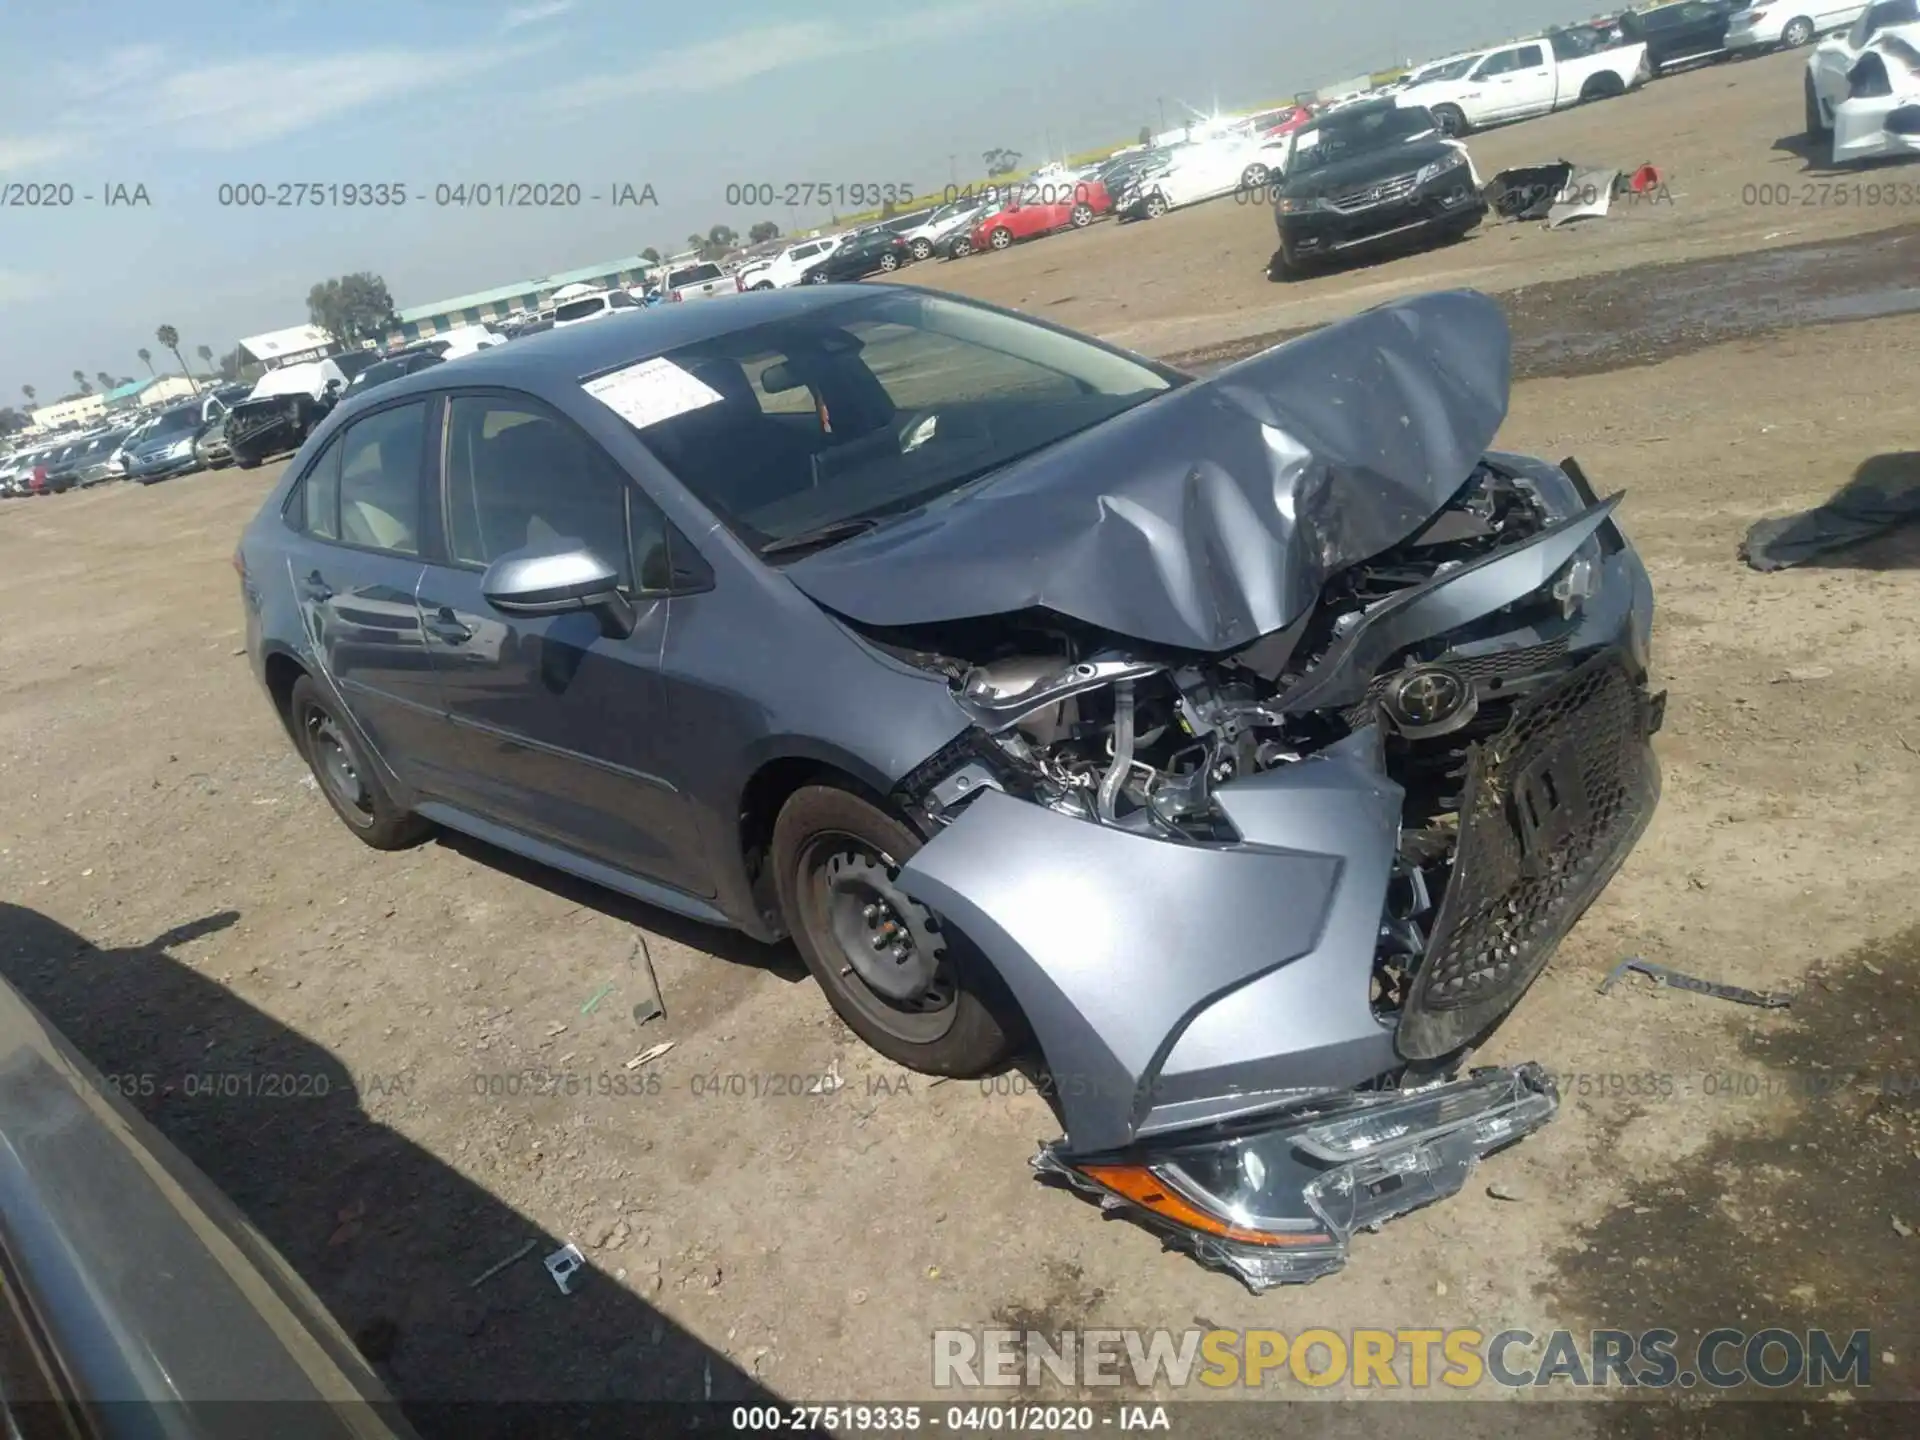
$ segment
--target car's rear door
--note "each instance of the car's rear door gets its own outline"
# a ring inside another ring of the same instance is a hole
[[[437,706],[439,697],[414,599],[422,571],[421,544],[428,402],[417,400],[373,411],[333,438],[292,487],[284,517],[294,534],[285,553],[289,579],[319,669],[370,742],[397,775],[410,786],[422,786],[445,760],[450,734]]]
[[[448,800],[488,820],[611,865],[696,894],[712,894],[711,883],[687,838],[685,800],[660,771],[667,716],[660,660],[670,608],[665,519],[601,446],[565,416],[533,396],[508,389],[450,392],[434,448],[440,458],[439,544],[418,589],[419,617],[440,686],[440,703],[455,732],[453,772],[441,779]],[[509,555],[557,553],[586,547],[620,570],[638,622],[625,639],[603,635],[595,616],[581,612],[542,617],[513,616],[493,608],[482,592],[487,566]]]

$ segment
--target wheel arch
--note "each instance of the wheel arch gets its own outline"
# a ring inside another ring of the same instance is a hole
[[[735,849],[757,912],[779,917],[778,897],[768,861],[774,827],[780,812],[794,793],[813,784],[844,789],[900,820],[925,838],[925,828],[888,798],[891,780],[868,763],[836,746],[798,736],[772,742],[754,757],[752,767],[741,786],[735,809]]]

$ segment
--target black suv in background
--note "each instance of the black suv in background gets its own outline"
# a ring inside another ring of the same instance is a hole
[[[1312,128],[1297,133],[1281,180],[1272,188],[1279,245],[1268,265],[1270,279],[1291,280],[1310,264],[1327,262],[1376,247],[1460,239],[1479,225],[1488,211],[1464,144],[1444,138],[1426,107],[1397,105],[1390,99],[1359,104],[1324,115]]]
[[[1745,7],[1743,0],[1680,0],[1641,11],[1627,13],[1621,17],[1622,32],[1629,43],[1645,42],[1650,70],[1656,76],[1692,65],[1710,62],[1728,56],[1726,38],[1732,14]]]

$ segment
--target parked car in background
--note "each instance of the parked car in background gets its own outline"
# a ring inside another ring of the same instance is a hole
[[[971,231],[949,242],[948,251],[953,258],[985,249],[1003,250],[1015,243],[1072,228],[1083,228],[1099,217],[1113,212],[1113,199],[1101,181],[1081,179],[1023,184],[1008,200],[977,218]]]
[[[343,393],[343,398],[354,397],[378,386],[445,362],[446,353],[438,347],[424,346],[391,357],[367,368],[349,382]]]
[[[226,437],[236,463],[242,468],[254,468],[273,456],[297,449],[314,427],[329,413],[351,379],[381,361],[377,355],[341,356],[281,367],[266,373],[245,399],[233,407],[226,426]]]
[[[1805,81],[1808,139],[1829,150],[1833,163],[1920,156],[1920,0],[1874,0],[1846,33],[1823,40],[1809,56]]]
[[[121,1440],[161,1433],[188,1440],[254,1431],[331,1440],[404,1440],[414,1433],[364,1357],[303,1279],[217,1187],[122,1096],[127,1077],[104,1075],[7,981],[0,981],[0,1134],[6,1141],[6,1185],[0,1189],[0,1229],[6,1236],[8,1378],[3,1400],[7,1433]],[[12,942],[86,951],[82,937],[23,907],[4,904],[0,920]]]
[[[206,422],[196,440],[196,454],[202,468],[215,470],[225,468],[231,464],[233,459],[231,448],[226,437],[226,424],[229,411],[223,407],[218,414]]]
[[[1274,154],[1260,138],[1233,136],[1172,148],[1158,165],[1133,171],[1114,196],[1114,214],[1121,220],[1156,218],[1169,210],[1217,198],[1243,190],[1254,190],[1268,182]]]
[[[749,291],[785,288],[801,283],[804,273],[840,243],[844,236],[835,235],[797,242],[787,247],[771,258],[742,268],[735,277],[741,288]]]
[[[1489,208],[1466,145],[1443,134],[1434,115],[1398,96],[1322,116],[1315,126],[1296,133],[1282,179],[1274,186],[1274,213],[1279,242],[1268,269],[1272,279],[1292,280],[1311,267],[1383,247],[1439,243],[1463,237],[1481,224]]]
[[[609,289],[569,286],[556,293],[553,317],[553,328],[562,328],[602,318],[617,311],[640,309],[637,301],[623,289]]]
[[[955,234],[970,231],[973,222],[989,205],[997,202],[997,198],[970,195],[941,206],[923,221],[900,234],[913,260],[922,261],[931,257]]]
[[[1732,16],[1740,7],[1740,0],[1679,0],[1622,16],[1622,26],[1628,39],[1646,43],[1650,71],[1657,77],[1676,70],[1729,57],[1727,35]]]
[[[131,431],[131,427],[95,432],[66,447],[48,469],[58,483],[54,488],[83,488],[120,478],[125,471],[115,464],[114,457]]]
[[[1869,8],[1858,0],[1775,0],[1749,5],[1731,15],[1725,44],[1732,53],[1746,57],[1777,48],[1796,48],[1811,44],[1819,34],[1848,28]]]
[[[1395,93],[1402,104],[1429,110],[1445,136],[1458,136],[1489,125],[1517,121],[1590,101],[1622,95],[1642,85],[1651,76],[1645,43],[1632,43],[1582,54],[1562,53],[1577,50],[1578,44],[1558,36],[1537,38],[1484,51],[1457,77],[1431,79]]]
[[[815,284],[856,281],[877,273],[891,273],[911,262],[910,246],[902,237],[883,229],[852,237],[803,273],[803,283]]]
[[[738,274],[729,275],[715,262],[700,262],[669,270],[663,285],[664,299],[669,302],[685,302],[736,294],[748,287]]]
[[[143,429],[139,437],[127,444],[127,478],[145,486],[202,468],[195,444],[206,425],[201,401],[190,401],[165,410]]]

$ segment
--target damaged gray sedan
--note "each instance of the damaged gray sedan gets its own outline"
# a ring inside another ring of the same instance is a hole
[[[908,287],[822,286],[615,318],[438,366],[341,406],[307,442],[237,552],[255,670],[337,814],[368,844],[394,849],[443,824],[683,914],[796,945],[839,1015],[877,1051],[921,1072],[979,1076],[1036,1049],[1067,1132],[1035,1164],[1141,1217],[1258,1288],[1337,1269],[1353,1232],[1458,1189],[1476,1159],[1550,1119],[1558,1098],[1535,1066],[1460,1073],[1466,1055],[1514,1006],[1645,829],[1660,787],[1650,742],[1662,709],[1646,689],[1652,598],[1643,566],[1579,469],[1488,450],[1507,410],[1509,336],[1491,300],[1456,292],[1389,304],[1200,380],[1033,319]]]

